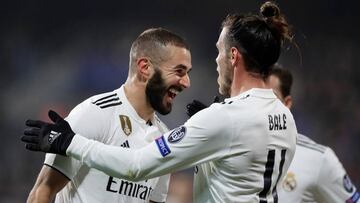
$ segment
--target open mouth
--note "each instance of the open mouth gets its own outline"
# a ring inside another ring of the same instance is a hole
[[[168,95],[171,99],[172,100],[175,98],[180,91],[180,90],[177,89],[172,87],[173,88],[169,88],[168,92],[167,90],[168,94]]]

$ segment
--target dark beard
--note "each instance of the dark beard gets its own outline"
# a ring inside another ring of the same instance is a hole
[[[172,106],[171,104],[167,106],[163,104],[163,99],[164,97],[167,93],[167,88],[165,84],[160,71],[155,69],[155,71],[154,75],[150,78],[146,87],[145,94],[146,92],[146,97],[153,109],[163,115],[166,115],[171,112]]]

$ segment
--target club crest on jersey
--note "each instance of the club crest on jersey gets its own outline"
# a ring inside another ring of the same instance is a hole
[[[180,141],[186,134],[186,127],[182,126],[180,127],[179,127],[173,130],[168,137],[168,142],[171,143],[175,143]]]
[[[129,136],[132,132],[132,127],[131,122],[129,117],[125,115],[119,115],[121,125],[122,129],[125,134],[125,135]]]
[[[290,173],[289,171],[284,179],[282,186],[283,187],[285,191],[290,192],[294,190],[296,188],[297,184],[295,177],[295,174],[291,172]]]
[[[343,185],[344,187],[347,192],[352,193],[353,191],[353,185],[348,175],[346,175],[348,174],[344,175],[343,180]]]

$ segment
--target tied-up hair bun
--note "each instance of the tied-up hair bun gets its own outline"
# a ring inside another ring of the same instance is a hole
[[[292,34],[291,34],[289,26],[285,19],[284,15],[281,14],[280,11],[279,7],[274,3],[270,1],[268,1],[263,4],[262,4],[260,8],[260,12],[264,20],[269,27],[272,33],[276,36],[280,37],[281,42],[285,39],[289,40],[291,43],[292,39]]]
[[[267,18],[278,17],[280,15],[280,11],[279,7],[275,4],[272,2],[268,1],[266,2],[261,6],[260,11],[261,15],[266,19]]]

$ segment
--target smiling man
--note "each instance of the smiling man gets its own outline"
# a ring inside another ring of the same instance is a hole
[[[163,134],[169,130],[155,115],[155,111],[164,115],[170,112],[175,98],[178,93],[190,86],[190,80],[188,74],[191,68],[191,57],[188,45],[181,37],[167,30],[160,28],[145,30],[133,43],[130,52],[129,73],[126,83],[114,91],[94,96],[81,103],[73,109],[66,119],[75,131],[85,135],[89,138],[110,145],[133,149],[140,148],[148,144],[149,140],[144,135],[151,127],[156,126]],[[28,202],[52,202],[56,194],[56,202],[82,202],[86,203],[99,202],[122,202],[127,203],[150,202],[165,202],[169,183],[169,175],[151,179],[147,179],[136,183],[107,175],[99,170],[93,169],[72,158],[59,155],[47,154],[45,160],[44,165],[28,198]],[[54,140],[60,135],[52,131],[50,140]]]

